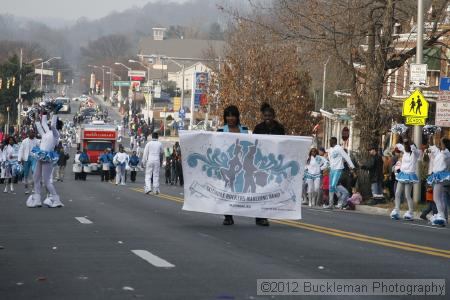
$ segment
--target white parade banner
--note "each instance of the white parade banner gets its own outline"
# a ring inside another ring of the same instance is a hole
[[[259,135],[198,131],[179,131],[182,154],[182,163],[184,179],[184,210],[216,214],[282,219],[301,219],[301,202],[303,173],[308,153],[312,143],[312,138],[295,136]]]

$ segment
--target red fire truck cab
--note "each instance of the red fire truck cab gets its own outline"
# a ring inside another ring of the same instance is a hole
[[[117,150],[117,141],[118,133],[115,125],[107,124],[97,123],[96,122],[89,124],[83,124],[81,128],[80,139],[80,150],[84,151],[85,148],[90,159],[90,168],[92,172],[100,171],[100,167],[97,162],[100,155],[108,148],[116,152]]]

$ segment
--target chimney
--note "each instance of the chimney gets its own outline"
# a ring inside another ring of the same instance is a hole
[[[164,36],[167,29],[165,28],[152,28],[153,30],[153,36],[154,40],[164,40]]]

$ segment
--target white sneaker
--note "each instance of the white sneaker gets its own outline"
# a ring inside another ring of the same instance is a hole
[[[326,209],[333,209],[333,206],[331,205],[325,205],[324,203],[323,208]]]
[[[28,195],[29,194],[29,190],[27,189],[25,189],[25,194]]]
[[[432,226],[439,226],[443,227],[446,226],[446,222],[445,218],[442,217],[438,214],[434,215],[433,215],[430,220]]]
[[[6,193],[8,192],[8,187],[6,185],[5,188],[3,192]]]
[[[406,220],[409,221],[413,221],[414,219],[413,215],[412,215],[409,211],[405,213],[403,217],[405,221]]]
[[[335,207],[338,209],[342,209],[342,204],[339,204]]]
[[[13,192],[14,192],[14,188],[12,183],[10,186],[10,191]]]
[[[393,209],[390,215],[391,219],[395,220],[399,220],[400,219],[400,215],[398,211],[395,209]]]
[[[125,183],[121,183],[122,186],[127,185]]]

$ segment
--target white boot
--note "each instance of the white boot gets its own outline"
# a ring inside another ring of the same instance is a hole
[[[4,191],[2,192],[7,193],[8,191],[8,187],[6,183]]]
[[[11,182],[10,187],[10,191],[13,192],[14,192],[13,182],[12,184]]]
[[[57,195],[51,195],[45,199],[44,202],[44,203],[47,207],[52,208],[62,207],[64,206],[60,200],[59,196]]]
[[[35,194],[33,194],[29,196],[26,202],[27,207],[31,208],[40,207],[42,206],[41,197],[42,196]]]

